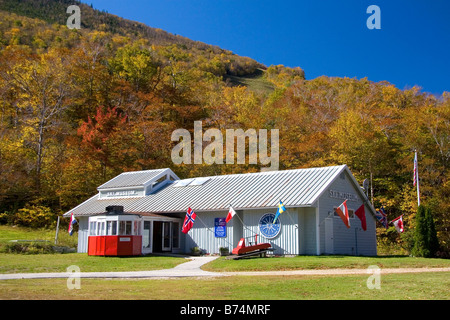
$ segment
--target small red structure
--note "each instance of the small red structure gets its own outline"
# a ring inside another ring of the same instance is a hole
[[[109,206],[106,213],[98,216],[90,217],[89,224],[90,234],[88,238],[88,255],[103,256],[125,256],[142,255],[141,216],[134,214],[128,214],[123,212],[123,207],[119,206]]]
[[[246,246],[245,243],[245,238],[241,238],[239,242],[237,247],[232,250],[232,254],[241,255],[253,253],[257,253],[264,252],[272,246],[268,243],[263,243],[257,244],[256,240],[257,234],[255,237],[255,245]]]
[[[89,236],[88,243],[88,255],[107,256],[126,256],[141,255],[142,241],[142,236],[115,236],[110,235],[106,236]]]

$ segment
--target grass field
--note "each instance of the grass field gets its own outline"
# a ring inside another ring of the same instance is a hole
[[[203,269],[209,271],[221,271],[225,272],[242,271],[260,271],[283,270],[314,269],[349,268],[366,268],[372,265],[376,265],[381,268],[415,268],[438,267],[450,267],[450,259],[436,259],[422,258],[403,256],[383,256],[371,257],[349,256],[333,255],[335,256],[307,256],[283,257],[277,257],[262,259],[254,259],[228,260],[223,257],[219,258],[204,266]]]
[[[368,277],[363,275],[341,276],[283,276],[247,277],[237,276],[221,278],[205,279],[190,278],[159,280],[101,279],[81,279],[80,289],[68,290],[65,279],[6,280],[0,281],[0,299],[67,299],[104,300],[114,299],[133,300],[147,299],[154,300],[291,300],[309,299],[314,300],[423,300],[446,300],[450,299],[449,289],[450,285],[450,273],[390,274],[381,276],[381,289],[368,289],[366,284]]]
[[[162,269],[172,268],[181,263],[185,263],[187,259],[176,257],[150,256],[134,257],[112,257],[90,256],[84,253],[70,253],[66,254],[43,254],[33,255],[11,254],[0,254],[0,273],[22,273],[55,272],[66,272],[67,267],[74,265],[78,266],[82,272],[131,271],[157,270]]]
[[[61,299],[108,300],[112,299],[131,300],[149,299],[154,300],[193,300],[305,300],[359,300],[407,299],[420,300],[450,300],[450,272],[442,272],[436,273],[427,272],[406,274],[382,274],[381,279],[381,289],[369,289],[366,285],[369,275],[319,276],[231,276],[215,278],[147,279],[81,279],[81,290],[68,290],[66,279],[51,279],[5,280],[0,281],[0,299],[10,300],[15,299]],[[265,271],[307,269],[353,268],[366,268],[371,265],[376,265],[381,268],[401,268],[450,267],[450,260],[417,258],[401,256],[359,257],[347,256],[299,256],[290,258],[277,257],[262,259],[228,260],[222,257],[204,266],[203,270],[216,271]],[[35,272],[65,272],[69,265],[78,265],[82,272],[101,271],[126,271],[149,270],[171,268],[180,263],[185,262],[184,258],[152,256],[119,258],[119,257],[96,257],[78,253],[56,254],[10,254],[0,253],[0,273]],[[52,232],[43,230],[29,230],[0,226],[0,245],[12,239],[21,239],[34,240],[52,236]]]
[[[232,85],[239,86],[244,86],[255,92],[270,93],[275,90],[275,86],[264,78],[264,73],[261,69],[257,69],[254,74],[245,76],[238,76],[226,75],[224,79],[230,81]]]
[[[11,240],[43,240],[48,241],[53,244],[55,239],[55,230],[49,229],[37,229],[22,227],[16,227],[4,225],[0,225],[0,246],[6,243]],[[77,243],[78,237],[76,233],[71,236],[68,234],[67,230],[59,230],[58,236],[58,240],[57,244],[62,246],[75,247]]]

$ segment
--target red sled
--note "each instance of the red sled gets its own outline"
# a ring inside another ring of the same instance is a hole
[[[239,242],[237,247],[232,250],[232,254],[240,255],[247,254],[253,252],[264,251],[270,248],[272,246],[268,243],[263,243],[247,246],[245,244],[245,238],[241,238]]]

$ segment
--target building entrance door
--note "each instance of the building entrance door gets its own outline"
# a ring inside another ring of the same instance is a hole
[[[172,239],[171,228],[172,222],[162,221],[153,221],[153,252],[166,252],[172,250]]]
[[[333,219],[331,218],[326,218],[325,221],[325,254],[334,254],[334,244],[333,223]]]

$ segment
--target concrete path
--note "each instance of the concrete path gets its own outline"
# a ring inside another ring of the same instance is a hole
[[[223,276],[225,274],[205,271],[200,269],[201,266],[219,257],[217,256],[213,256],[211,257],[188,257],[189,261],[176,266],[176,267],[169,269],[145,271],[105,272],[82,272],[78,273],[72,272],[50,273],[28,273],[6,274],[0,274],[0,280],[19,279],[31,279],[54,278],[66,278],[79,276],[81,278],[161,278],[184,277],[212,277]]]

